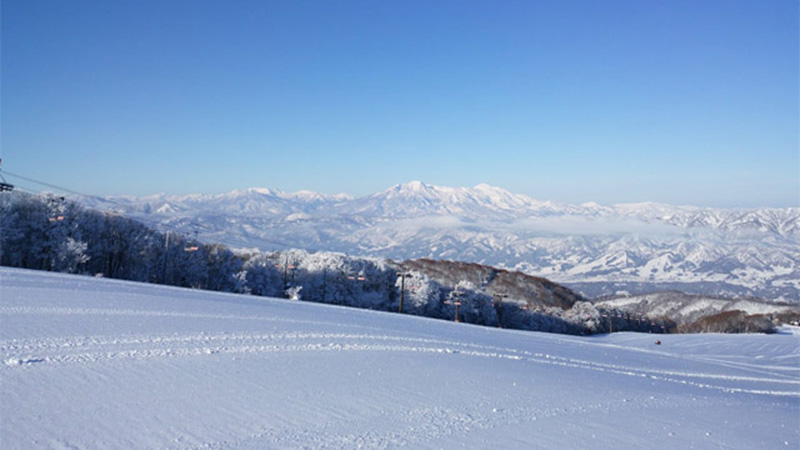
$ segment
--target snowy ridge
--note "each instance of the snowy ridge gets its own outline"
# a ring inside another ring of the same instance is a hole
[[[94,207],[107,207],[120,210],[154,226],[165,225],[189,233],[198,232],[202,239],[239,248],[324,250],[397,259],[433,258],[468,261],[522,271],[575,286],[590,296],[612,294],[618,291],[640,292],[658,289],[678,289],[701,294],[736,296],[755,296],[773,300],[800,301],[800,208],[730,210],[646,203],[604,206],[593,203],[574,205],[540,201],[485,184],[469,188],[440,187],[417,181],[395,186],[367,197],[332,196],[307,192],[290,193],[258,188],[218,195],[116,197],[105,200],[83,199],[84,203]]]
[[[399,184],[384,191],[361,199],[357,199],[336,213],[343,214],[357,214],[372,217],[395,218],[409,218],[421,215],[454,215],[474,218],[500,215],[511,217],[518,216],[520,212],[534,209],[540,204],[525,196],[513,194],[499,188],[483,184],[478,185],[473,188],[455,188],[430,185],[417,181],[406,184]]]
[[[634,314],[640,314],[650,317],[668,317],[679,325],[688,324],[704,317],[727,311],[741,311],[749,315],[783,313],[792,313],[796,314],[800,311],[796,305],[762,302],[754,300],[743,299],[735,300],[724,298],[695,295],[688,295],[677,292],[659,292],[657,293],[628,296],[621,296],[609,299],[604,299],[595,303],[597,307],[617,310]]]
[[[658,443],[658,448],[796,448],[800,443],[796,420],[800,405],[800,374],[797,363],[800,335],[663,335],[657,347],[652,335],[627,333],[587,338],[493,329],[406,316],[299,302],[215,293],[0,267],[3,294],[0,298],[0,396],[0,448],[212,448],[216,449],[283,448],[333,449],[366,448],[533,448],[545,444],[551,448],[643,448]]]

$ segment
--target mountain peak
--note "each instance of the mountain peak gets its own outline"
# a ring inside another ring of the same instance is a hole
[[[496,191],[508,192],[506,190],[496,186],[490,185],[485,183],[481,183],[474,186],[473,189],[480,191],[484,191],[498,192]]]
[[[416,180],[406,183],[405,187],[408,189],[415,190],[420,190],[428,188],[428,185],[420,181]]]
[[[427,184],[423,182],[414,180],[408,183],[403,183],[395,185],[384,191],[373,195],[372,197],[391,198],[397,197],[406,198],[430,198],[440,196],[443,188],[436,186]]]
[[[251,187],[244,192],[265,195],[272,195],[272,196],[276,195],[280,192],[272,188],[255,187]],[[236,194],[240,193],[240,191],[232,191]]]
[[[425,183],[420,181],[415,180],[405,184],[399,184],[394,187],[394,190],[398,192],[417,193],[425,193],[437,190],[438,186],[429,185]]]

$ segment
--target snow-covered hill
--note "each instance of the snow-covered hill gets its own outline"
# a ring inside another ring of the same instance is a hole
[[[696,295],[689,295],[678,292],[658,292],[654,293],[626,296],[621,296],[605,299],[595,302],[597,307],[650,317],[666,317],[680,325],[689,324],[701,318],[728,311],[740,311],[748,315],[787,313],[799,314],[800,310],[796,305],[773,303],[769,303],[752,299],[735,299]]]
[[[464,188],[441,187],[413,181],[367,197],[331,196],[307,192],[289,193],[266,189],[252,189],[216,195],[91,198],[81,200],[90,206],[120,210],[157,227],[177,229],[189,234],[197,232],[203,240],[219,242],[238,248],[326,250],[396,259],[434,258],[468,261],[523,271],[574,286],[589,296],[660,289],[673,289],[713,295],[748,295],[777,300],[800,300],[800,208],[735,210],[674,206],[650,203],[604,206],[593,203],[573,205],[539,201],[487,185]]]
[[[757,449],[798,448],[800,444],[800,335],[661,335],[657,346],[652,335],[624,333],[588,338],[494,329],[414,317],[292,301],[214,293],[0,267],[0,448],[210,449],[463,448],[644,448],[675,449],[698,448]]]

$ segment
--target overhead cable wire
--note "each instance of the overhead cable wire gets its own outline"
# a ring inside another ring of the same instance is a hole
[[[102,198],[97,196],[85,194],[71,189],[48,183],[40,181],[24,176],[9,172],[4,170],[2,173],[13,177],[37,184],[55,189],[66,192],[76,195],[103,200]]]
[[[124,204],[113,199],[84,193],[68,188],[45,182],[28,177],[3,170],[2,173],[19,179],[75,195],[87,198],[91,198],[105,203],[114,205],[124,211],[130,207],[130,205]],[[156,228],[181,234],[188,234],[188,232],[179,228],[169,222],[158,222],[150,225]],[[188,226],[197,229],[203,229],[210,233],[219,233],[221,230],[216,229],[202,223],[195,218],[189,220]],[[287,247],[292,247],[288,243],[265,239],[260,240],[276,245]],[[43,193],[18,186],[15,186],[19,189],[34,195],[40,195]],[[248,241],[244,240],[240,245],[246,245]],[[110,207],[109,211],[116,212],[112,210]]]
[[[94,199],[98,201],[111,204],[124,209],[129,207],[131,205],[126,205],[117,201],[112,198],[107,198],[91,194],[86,194],[72,189],[41,181],[21,175],[3,171],[4,174],[37,184],[82,197]],[[38,192],[27,189],[27,191],[36,194],[40,194],[43,192]]]
[[[28,177],[6,171],[3,171],[4,174],[23,180],[40,185],[86,198],[94,199],[105,203],[109,203],[122,209],[123,211],[131,205],[125,205],[119,202],[109,198],[104,198],[96,195],[86,194],[72,189],[41,181]],[[179,228],[169,226],[165,223],[158,223],[157,226],[161,228],[181,234],[178,229]],[[33,190],[18,186],[15,187],[34,195],[41,195],[43,192]],[[213,231],[212,229],[201,225],[200,228]],[[108,208],[110,212],[118,213],[112,209]]]

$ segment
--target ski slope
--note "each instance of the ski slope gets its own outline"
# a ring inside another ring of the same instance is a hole
[[[800,336],[788,328],[778,335],[662,335],[660,347],[654,344],[656,336],[624,333],[586,338],[495,329],[415,317],[292,301],[214,293],[75,276],[0,268],[0,449],[54,448],[279,449],[396,448],[566,448],[753,449],[800,448]]]

